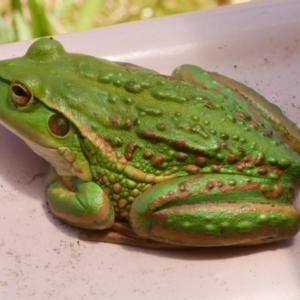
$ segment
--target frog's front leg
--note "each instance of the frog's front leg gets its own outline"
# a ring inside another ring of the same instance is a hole
[[[252,245],[271,242],[294,236],[298,232],[300,223],[300,214],[298,210],[286,202],[287,195],[292,192],[289,188],[286,192],[279,183],[275,185],[272,180],[256,178],[250,179],[240,175],[205,174],[195,176],[178,178],[155,185],[137,198],[133,203],[130,214],[130,225],[137,235],[148,239],[152,239],[167,243],[190,246]]]
[[[85,182],[75,177],[64,177],[57,174],[54,168],[50,167],[46,180],[46,192],[49,206],[53,214],[67,223],[79,227],[89,229],[105,229],[111,227],[114,221],[114,211],[110,201],[102,190],[99,185],[94,182]]]

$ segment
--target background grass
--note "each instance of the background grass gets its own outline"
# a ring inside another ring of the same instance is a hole
[[[250,0],[0,0],[0,43],[5,43],[74,31],[84,30],[90,28],[143,19],[202,9],[210,8],[235,2],[245,2]]]

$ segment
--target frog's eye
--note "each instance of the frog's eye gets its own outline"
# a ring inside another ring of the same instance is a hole
[[[62,137],[66,135],[70,130],[70,125],[68,121],[65,117],[58,113],[51,116],[48,121],[48,126],[51,132],[55,135],[59,137]]]
[[[10,91],[11,89],[11,95],[13,102],[17,107],[20,106],[25,106],[28,104],[32,97],[32,95],[28,88],[22,84],[18,82],[13,82],[12,81]]]

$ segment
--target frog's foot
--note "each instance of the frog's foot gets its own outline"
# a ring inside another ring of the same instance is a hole
[[[134,233],[129,224],[121,221],[116,221],[111,228],[104,230],[85,230],[80,232],[79,237],[80,239],[89,241],[110,243],[127,245],[137,247],[152,249],[182,249],[191,248],[191,246],[179,245],[162,242],[151,239],[141,237]]]
[[[60,177],[52,167],[51,167],[47,175],[46,182],[46,190],[49,206],[53,214],[67,223],[78,227],[92,229],[105,229],[111,227],[114,221],[114,211],[110,201],[102,190],[99,185],[93,182],[85,182],[77,178],[71,177]]]
[[[250,179],[240,175],[205,174],[174,179],[158,184],[149,189],[135,200],[130,211],[130,223],[132,228],[138,236],[167,243],[172,243],[180,245],[201,247],[210,246],[241,245],[252,245],[272,242],[294,236],[298,232],[300,225],[300,212],[291,205],[286,203],[287,195],[291,190],[285,191],[283,187],[269,179],[254,178]]]

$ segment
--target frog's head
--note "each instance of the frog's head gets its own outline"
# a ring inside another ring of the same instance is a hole
[[[52,39],[45,38],[37,41],[30,47],[24,57],[16,58],[0,62],[0,121],[2,124],[21,138],[38,154],[50,162],[57,170],[62,175],[75,175],[85,180],[91,177],[90,171],[86,160],[81,152],[77,128],[69,121],[70,117],[65,112],[67,112],[64,89],[71,88],[63,79],[66,73],[72,74],[73,69],[67,70],[64,66],[64,61],[70,60],[70,54],[66,53],[61,44]]]
[[[47,66],[50,62],[54,62],[57,56],[63,55],[64,49],[48,42],[48,39],[42,39],[32,45],[27,52],[24,57],[16,58],[0,62],[0,93],[1,97],[0,106],[0,111],[1,123],[22,138],[27,140],[31,140],[46,147],[52,148],[56,146],[54,140],[47,135],[52,132],[58,129],[51,129],[47,124],[48,130],[46,130],[44,122],[51,117],[52,112],[44,106],[41,100],[45,98],[49,92],[45,88],[42,77],[47,74]],[[45,64],[45,69],[41,70],[39,63]],[[60,126],[61,133],[57,132],[58,135],[63,135],[62,126]],[[65,134],[68,129],[67,123],[65,126]],[[53,49],[50,49],[51,44]]]

